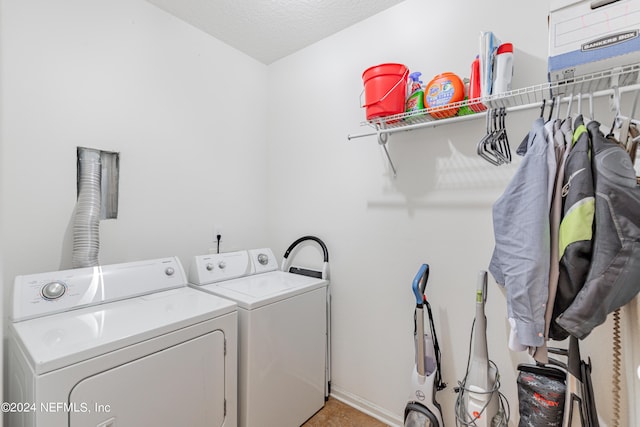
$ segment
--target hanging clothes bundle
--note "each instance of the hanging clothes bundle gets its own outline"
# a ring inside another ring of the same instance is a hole
[[[607,314],[630,301],[640,290],[640,213],[640,191],[631,159],[624,147],[631,151],[638,140],[636,130],[622,133],[627,139],[621,144],[600,132],[600,123],[594,120],[592,110],[586,125],[580,110],[573,124],[570,113],[571,101],[565,118],[559,118],[559,102],[554,101],[548,119],[543,118],[544,108],[517,151],[523,158],[513,178],[493,207],[495,247],[489,268],[497,283],[505,286],[511,327],[510,348],[521,351],[527,348],[536,359],[546,364],[545,342],[550,338],[561,340],[570,335],[583,339],[597,326],[605,321]],[[615,123],[626,123],[617,112]]]
[[[522,426],[538,419],[543,412],[535,409],[537,399],[530,399],[528,393],[549,393],[563,403],[546,415],[549,425],[570,426],[576,409],[583,427],[595,427],[599,425],[591,380],[591,363],[580,360],[578,340],[584,338],[597,326],[603,323],[609,313],[614,312],[614,332],[619,329],[619,308],[631,301],[640,290],[640,191],[633,165],[640,135],[640,122],[621,116],[619,105],[619,94],[616,89],[616,114],[611,132],[605,137],[593,115],[592,102],[587,125],[581,113],[581,95],[578,95],[579,114],[571,124],[571,96],[566,118],[561,121],[558,114],[552,119],[554,100],[547,122],[543,120],[544,103],[539,117],[517,152],[524,157],[514,177],[493,207],[494,229],[496,244],[489,269],[498,283],[506,288],[509,321],[511,325],[509,347],[513,350],[528,350],[538,365],[519,364],[518,384]],[[547,349],[546,344],[549,339],[562,340],[570,336],[569,350]],[[619,379],[614,378],[614,406],[619,408]],[[568,356],[567,364],[548,358],[548,352]],[[614,371],[620,367],[614,350]],[[615,128],[619,129],[619,143],[614,136]],[[614,410],[614,418],[619,420],[619,410]]]
[[[555,295],[550,295],[551,304],[547,308],[547,316],[544,320],[549,327],[549,337],[558,340],[566,339],[568,334],[565,330],[558,326],[555,321],[573,301],[585,282],[589,269],[592,250],[592,241],[595,200],[591,162],[591,145],[588,133],[581,114],[575,121],[573,136],[567,144],[567,155],[563,166],[564,172],[562,180],[558,180],[561,186],[561,220],[557,225],[558,237],[557,242],[558,256],[552,260],[557,261],[558,271],[555,283],[550,282],[550,287],[555,286]]]
[[[630,301],[640,290],[640,200],[640,189],[637,184],[636,175],[630,158],[624,149],[610,138],[606,138],[600,130],[600,123],[593,121],[586,126],[592,143],[592,169],[594,177],[595,203],[593,249],[589,271],[584,284],[569,307],[557,317],[556,323],[570,334],[581,339],[586,337],[591,330],[605,321],[607,315]]]
[[[556,171],[557,157],[553,136],[554,120],[543,118],[544,104],[540,116],[535,120],[531,130],[515,152],[524,157],[502,196],[493,205],[493,219],[496,244],[489,269],[497,283],[505,287],[508,303],[508,317],[511,327],[509,346],[512,350],[520,351],[530,348],[543,347],[545,342],[545,309],[547,302],[550,265],[550,211]]]

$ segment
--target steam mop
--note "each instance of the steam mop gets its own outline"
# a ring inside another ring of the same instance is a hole
[[[441,381],[440,358],[440,352],[438,344],[430,306],[424,294],[429,274],[429,268],[428,264],[423,264],[420,268],[412,283],[412,287],[416,300],[416,306],[414,314],[414,333],[416,356],[416,364],[411,377],[411,390],[409,400],[405,408],[404,417],[404,427],[443,427],[441,408],[435,398],[436,392],[447,386]],[[428,313],[431,333],[425,333],[424,326],[424,309],[425,305]]]
[[[469,360],[464,380],[460,383],[456,405],[456,420],[458,426],[489,427],[504,426],[508,425],[508,418],[505,414],[501,395],[499,391],[499,377],[497,367],[489,360],[486,333],[487,325],[485,313],[485,306],[487,295],[487,271],[480,271],[476,292],[476,314],[472,331],[473,346],[470,350]]]

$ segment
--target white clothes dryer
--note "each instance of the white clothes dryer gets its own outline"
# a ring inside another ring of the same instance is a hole
[[[266,248],[253,250],[196,256],[189,269],[189,280],[195,288],[235,301],[238,305],[238,343],[239,425],[243,427],[298,427],[324,406],[325,399],[328,395],[328,280],[324,277],[312,277],[278,270],[276,259],[271,250]]]
[[[15,278],[12,322],[9,327],[8,360],[9,425],[13,427],[82,427],[201,426],[235,427],[237,423],[237,312],[235,302],[187,288],[187,278],[178,258],[170,257],[159,259],[21,276]]]

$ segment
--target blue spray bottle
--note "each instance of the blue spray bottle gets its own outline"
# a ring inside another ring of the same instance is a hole
[[[410,80],[409,85],[409,93],[407,97],[405,112],[413,112],[424,109],[424,89],[422,85],[423,82],[420,80],[421,72],[414,72],[409,75]]]

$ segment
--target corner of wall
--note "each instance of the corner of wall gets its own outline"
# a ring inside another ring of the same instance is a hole
[[[3,254],[3,231],[4,227],[2,206],[4,206],[3,199],[3,178],[2,171],[5,169],[2,167],[4,139],[3,134],[3,109],[4,102],[3,93],[3,71],[3,31],[4,25],[2,24],[3,16],[3,11],[4,1],[0,0],[0,295],[6,295],[3,278],[3,265],[4,261]],[[0,330],[3,338],[0,341],[0,386],[0,402],[4,402],[4,374],[5,370],[4,365],[4,311],[4,304],[0,304]],[[0,416],[0,427],[3,425],[3,420]],[[2,298],[3,302],[7,298]]]

